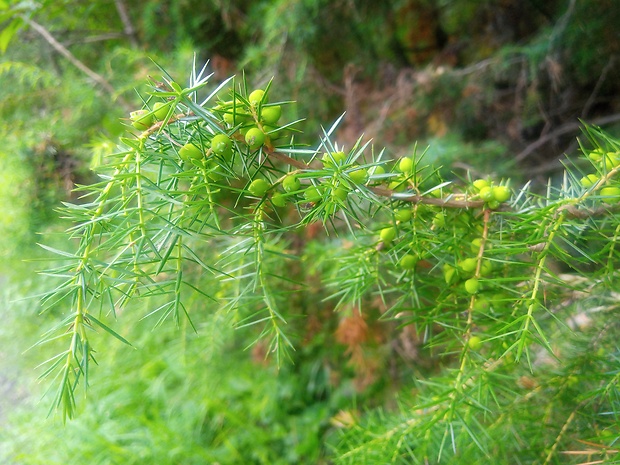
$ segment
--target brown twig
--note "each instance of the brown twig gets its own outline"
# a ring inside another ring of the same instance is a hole
[[[278,161],[288,164],[297,168],[303,170],[311,169],[310,165],[309,165],[302,161],[293,158],[280,152],[274,151],[269,152],[269,157]]]
[[[65,57],[68,61],[85,74],[112,96],[129,111],[131,107],[121,96],[117,94],[115,90],[109,82],[102,76],[91,69],[73,55],[67,48],[57,41],[47,29],[38,23],[28,18],[23,18],[25,22],[44,38],[56,51]]]
[[[137,38],[135,28],[134,28],[128,13],[126,3],[122,0],[115,0],[115,5],[120,17],[124,27],[124,33],[128,38],[132,47],[137,49],[139,45]]]
[[[431,205],[449,208],[478,208],[484,206],[485,202],[482,200],[467,200],[467,198],[459,198],[453,195],[446,198],[425,197],[417,194],[406,195],[400,193],[396,199],[417,204],[422,204]],[[297,160],[282,153],[275,151],[270,151],[268,156],[276,160],[290,165],[302,170],[311,169],[311,166],[302,161]],[[370,186],[367,188],[377,195],[390,198],[394,198],[395,191],[387,188],[376,186]]]
[[[123,38],[125,35],[124,33],[116,32],[111,32],[109,33],[101,34],[83,38],[72,40],[67,40],[63,42],[65,47],[76,44],[92,43]]]
[[[468,200],[463,194],[451,195],[445,198],[424,197],[418,194],[404,195],[406,194],[400,194],[396,197],[394,197],[395,192],[393,190],[382,187],[374,186],[368,188],[373,192],[378,195],[418,204],[422,204],[431,205],[449,208],[478,208],[484,206],[485,202],[482,200]]]
[[[576,131],[582,126],[582,122],[570,122],[561,126],[555,130],[540,138],[528,146],[518,154],[515,156],[515,161],[520,162],[524,160],[539,148],[559,136]],[[598,126],[612,123],[620,121],[620,113],[614,114],[592,120],[587,124],[592,124]]]
[[[597,81],[591,94],[586,102],[582,111],[581,118],[585,118],[586,117],[595,101],[598,94],[609,72],[613,67],[615,63],[617,57],[615,55],[611,55],[607,63],[603,69]]]

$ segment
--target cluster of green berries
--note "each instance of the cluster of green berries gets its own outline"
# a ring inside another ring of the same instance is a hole
[[[389,246],[395,239],[397,235],[396,227],[392,226],[383,228],[379,232],[379,239],[384,245]],[[404,270],[411,270],[415,268],[419,260],[416,256],[410,253],[406,253],[399,259],[398,264],[399,267]],[[400,209],[395,211],[395,218],[399,221],[409,221],[411,215],[411,211],[406,209]]]
[[[485,201],[486,205],[491,209],[497,209],[501,204],[511,199],[512,193],[509,187],[505,185],[497,185],[485,179],[478,179],[473,182],[472,186],[473,190],[481,200]]]
[[[620,152],[605,152],[602,148],[597,148],[588,153],[587,157],[591,160],[590,161],[602,171],[606,172],[612,170],[620,165]]]
[[[225,159],[231,159],[233,152],[233,143],[231,138],[225,134],[215,134],[210,141],[210,150],[205,151],[205,149],[193,142],[188,142],[179,149],[179,157],[183,160],[187,161],[194,158],[196,160],[201,159],[212,153]]]
[[[397,236],[397,230],[395,226],[389,226],[379,230],[379,240],[386,246],[390,246]],[[412,207],[398,207],[393,212],[393,217],[397,224],[401,224],[409,222],[413,215]],[[398,264],[399,267],[404,270],[410,270],[414,269],[419,261],[418,257],[415,255],[410,253],[406,253],[399,259]]]
[[[152,110],[143,109],[134,111],[130,113],[130,120],[133,127],[140,130],[147,130],[156,121],[162,121],[166,119],[168,115],[172,110],[172,102],[156,102],[153,106]]]
[[[221,114],[223,120],[230,129],[238,126],[238,132],[244,139],[248,147],[252,150],[256,150],[265,144],[270,142],[278,138],[280,133],[277,124],[282,114],[282,107],[278,104],[268,104],[267,95],[263,89],[255,89],[247,97],[247,101],[235,97],[233,100],[219,102],[215,109],[217,113]]]
[[[605,173],[620,166],[620,152],[605,152],[599,148],[592,151],[588,154],[588,157],[594,165],[601,172]],[[620,202],[620,186],[605,186],[600,189],[599,193],[603,201],[610,204]],[[583,187],[587,189],[597,187],[601,179],[598,174],[589,174],[581,178],[580,182]]]
[[[277,207],[282,207],[286,206],[288,200],[287,196],[290,194],[294,194],[301,189],[301,183],[295,174],[289,174],[284,177],[281,183],[284,193],[282,192],[276,191],[272,194],[271,199],[272,204]],[[262,199],[274,186],[264,179],[255,179],[248,187],[249,194]]]
[[[273,204],[279,207],[285,206],[290,198],[306,203],[315,204],[327,199],[332,201],[329,205],[328,214],[333,214],[336,210],[338,205],[347,200],[349,194],[355,185],[363,185],[369,182],[370,176],[367,169],[354,163],[347,164],[348,155],[343,151],[336,150],[322,154],[321,161],[325,167],[340,173],[325,182],[303,186],[297,174],[291,173],[283,178],[281,184],[283,192],[274,192],[271,200]]]
[[[393,216],[397,223],[402,224],[410,221],[412,217],[413,213],[412,209],[409,207],[398,207],[393,212]],[[395,226],[389,226],[380,230],[379,234],[379,238],[384,245],[389,246],[396,237],[397,235],[397,231]]]
[[[229,134],[217,134],[203,144],[195,141],[189,141],[179,149],[179,157],[186,161],[193,159],[198,160],[213,154],[228,161],[232,158],[234,146],[233,139],[237,133],[251,151],[256,150],[278,137],[279,130],[276,125],[282,114],[282,109],[280,105],[267,105],[267,97],[265,91],[260,88],[251,92],[245,100],[236,98],[231,101],[219,102],[214,110],[221,115],[223,122],[231,129],[240,126]],[[152,112],[142,110],[132,113],[132,120],[137,128],[148,128],[152,122],[152,118],[164,119],[169,111],[169,103],[155,104]]]
[[[231,162],[235,148],[235,141],[244,142],[250,150],[254,151],[278,137],[279,130],[276,126],[282,114],[282,106],[268,104],[266,92],[257,88],[244,98],[235,97],[233,101],[220,101],[213,110],[221,116],[225,128],[230,128],[227,132],[188,141],[178,149],[178,156],[184,161],[195,161],[204,160],[201,165],[207,167],[207,174],[210,179],[217,180],[223,176],[216,169],[220,164],[215,158]],[[138,129],[145,130],[149,128],[155,120],[164,120],[172,114],[171,102],[159,102],[154,105],[152,110],[140,110],[130,113],[132,125]],[[249,194],[256,197],[263,197],[272,187],[265,179],[255,179],[248,187]],[[274,197],[274,204],[279,206],[285,204],[285,198]]]
[[[472,295],[478,293],[481,287],[478,276],[484,277],[489,275],[492,271],[492,266],[490,261],[483,259],[480,265],[479,274],[475,275],[478,267],[478,256],[465,258],[459,261],[455,267],[449,264],[444,264],[443,269],[444,278],[446,283],[450,284],[456,281],[458,277],[465,280],[463,284],[465,292]],[[482,238],[474,238],[470,244],[472,253],[478,254],[482,242]]]
[[[391,178],[388,184],[388,188],[396,192],[400,192],[405,191],[407,187],[410,179],[414,176],[414,162],[413,158],[409,157],[403,157],[395,164],[394,168],[399,175]],[[379,167],[384,172],[383,167]],[[375,170],[375,174],[377,174]]]
[[[325,167],[332,168],[340,167],[346,164],[348,156],[345,152],[341,151],[325,152],[321,159],[321,161]],[[367,183],[370,178],[368,170],[358,165],[349,166],[345,171],[349,179],[355,184],[363,185]],[[380,165],[374,168],[381,168]]]

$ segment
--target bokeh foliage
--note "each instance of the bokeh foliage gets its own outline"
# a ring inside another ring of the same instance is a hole
[[[284,109],[286,121],[309,117],[298,139],[315,145],[320,127],[348,110],[339,136],[349,147],[365,131],[389,145],[386,160],[410,153],[414,139],[432,143],[423,161],[441,168],[441,177],[466,184],[473,178],[510,175],[517,187],[523,166],[510,158],[542,133],[583,116],[599,117],[617,111],[617,41],[612,39],[620,12],[613,1],[589,2],[414,1],[398,2],[255,1],[213,2],[148,1],[127,5],[136,30],[137,48],[118,32],[124,28],[112,2],[42,2],[31,16],[52,31],[78,58],[111,81],[118,93],[111,96],[97,88],[25,26],[3,56],[2,149],[0,156],[4,210],[1,226],[3,340],[3,389],[14,375],[25,388],[7,387],[7,398],[20,401],[0,431],[0,459],[5,463],[231,463],[424,463],[420,457],[447,463],[473,463],[491,458],[499,463],[579,463],[598,459],[613,463],[618,437],[618,364],[615,254],[617,211],[603,220],[573,218],[561,227],[567,238],[555,251],[561,259],[548,270],[561,276],[564,284],[547,287],[541,321],[553,351],[533,346],[530,362],[492,364],[511,357],[509,349],[492,340],[508,306],[516,300],[510,267],[524,272],[528,265],[507,262],[501,246],[492,253],[501,271],[494,307],[482,305],[486,349],[471,356],[462,393],[468,404],[452,413],[452,429],[444,429],[438,415],[452,397],[459,345],[440,356],[459,317],[460,293],[445,315],[431,305],[412,319],[397,312],[415,307],[410,294],[395,298],[410,283],[398,270],[400,248],[384,256],[386,290],[365,300],[362,316],[347,304],[332,312],[344,288],[354,293],[366,289],[355,254],[376,247],[376,233],[326,235],[313,225],[270,248],[271,253],[300,255],[283,268],[294,283],[280,300],[292,314],[286,329],[296,348],[278,370],[265,342],[247,347],[259,334],[250,327],[234,330],[257,302],[245,301],[246,312],[232,312],[231,282],[222,282],[194,269],[197,286],[220,300],[219,304],[195,295],[185,302],[197,333],[181,314],[179,328],[167,321],[153,329],[158,317],[142,319],[166,301],[130,304],[113,327],[135,346],[130,348],[104,334],[92,333],[96,360],[87,397],[78,392],[78,418],[64,426],[62,444],[57,445],[58,418],[44,419],[50,400],[36,401],[49,384],[35,384],[30,369],[42,361],[40,347],[21,354],[64,315],[61,306],[40,317],[36,301],[19,299],[49,290],[51,281],[32,275],[33,262],[15,264],[15,258],[41,256],[31,248],[36,232],[64,230],[52,218],[59,199],[80,204],[70,187],[95,180],[88,168],[109,161],[128,113],[120,98],[138,109],[145,97],[147,75],[162,79],[150,56],[183,82],[193,50],[212,61],[212,69],[224,79],[242,64],[250,81],[262,85],[273,75],[272,100],[298,100]],[[571,198],[583,191],[578,179],[593,170],[591,161],[577,155],[576,143],[571,151],[573,177],[566,181],[554,164],[550,198]],[[610,150],[618,141],[613,135],[589,141],[582,135],[586,155],[599,144]],[[537,154],[532,165],[560,159],[561,143]],[[517,216],[499,221],[497,244],[505,243],[504,226],[525,220]],[[428,240],[460,246],[461,236],[450,233]],[[543,195],[530,208],[557,209]],[[90,42],[83,39],[113,30],[115,38]],[[53,237],[44,243],[65,250],[67,239]],[[529,236],[513,242],[511,252],[522,253]],[[44,351],[62,350],[63,345],[53,341]],[[612,257],[604,266],[588,257]],[[530,192],[544,192],[545,184],[533,184]],[[394,218],[376,217],[385,226]],[[214,251],[197,248],[206,257]],[[444,279],[437,268],[433,279]],[[457,214],[448,219],[458,226]]]

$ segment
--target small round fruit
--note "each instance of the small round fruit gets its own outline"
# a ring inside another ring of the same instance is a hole
[[[211,143],[211,147],[213,151],[217,154],[221,155],[225,155],[229,154],[232,148],[232,141],[227,135],[223,134],[217,134],[212,138]]]
[[[223,114],[223,120],[230,125],[234,125],[235,119],[236,114],[235,116],[232,112],[227,112]]]
[[[132,122],[132,126],[137,129],[141,130],[145,130],[149,128],[152,123],[153,115],[146,110],[137,110],[130,113],[130,118]]]
[[[480,238],[476,238],[472,240],[470,244],[472,252],[477,253],[479,252],[481,244],[482,244],[482,239]]]
[[[220,166],[216,163],[209,163],[207,166],[207,170],[206,174],[208,178],[212,181],[216,182],[221,180],[225,177],[218,171]]]
[[[262,179],[256,179],[252,181],[248,187],[248,191],[256,197],[263,197],[270,188],[271,186],[266,180]]]
[[[357,184],[364,184],[368,181],[369,175],[368,177],[368,172],[366,169],[362,168],[349,172],[349,176],[352,181]]]
[[[446,284],[450,284],[452,282],[456,272],[455,268],[448,264],[444,264],[443,267],[443,273]]]
[[[395,210],[394,215],[394,216],[396,220],[401,222],[405,222],[409,221],[412,215],[412,213],[411,209],[407,208],[403,208]]]
[[[326,215],[331,216],[335,214],[338,208],[338,205],[333,203],[329,203],[325,205],[325,209],[324,210]]]
[[[160,121],[165,119],[169,111],[171,105],[169,102],[163,103],[165,102],[156,102],[153,107],[153,110],[155,118]]]
[[[203,151],[197,146],[192,143],[188,143],[179,149],[179,154],[180,158],[186,161],[190,159],[199,159],[203,157]]]
[[[271,140],[275,140],[279,138],[281,132],[277,127],[265,124],[264,126],[263,124],[263,130],[266,136]]]
[[[475,258],[468,258],[459,262],[459,266],[463,271],[468,273],[472,272],[476,269],[477,263],[477,259]]]
[[[454,219],[455,225],[456,227],[468,229],[468,231],[471,227],[471,221],[472,221],[471,217],[467,212],[463,211],[459,212]]]
[[[491,262],[488,260],[482,260],[480,271],[480,275],[484,277],[490,275],[493,270],[493,266]]]
[[[585,188],[589,188],[596,184],[599,180],[600,178],[595,174],[590,174],[580,179],[582,180],[580,180],[581,185]]]
[[[433,226],[437,228],[443,228],[445,225],[445,217],[444,213],[440,212],[434,216],[434,217],[432,221]]]
[[[475,300],[473,307],[474,312],[475,311],[484,312],[489,310],[491,306],[491,304],[487,298],[483,296],[478,296]]]
[[[590,159],[590,160],[594,162],[598,162],[602,160],[604,153],[602,149],[598,148],[593,150],[586,156]]]
[[[412,172],[414,163],[413,164],[413,159],[412,159],[408,157],[405,157],[400,160],[398,167],[399,171],[407,174]]]
[[[481,189],[480,188],[479,194],[481,199],[488,202],[489,201],[494,200],[493,190],[490,186],[486,186]]]
[[[499,208],[501,203],[494,199],[487,202],[487,207],[492,210],[495,210]]]
[[[322,160],[325,165],[330,165],[334,164],[339,165],[343,164],[347,157],[345,153],[341,151],[335,151],[337,152],[326,153],[323,155]]]
[[[337,199],[343,202],[346,200],[348,195],[349,191],[346,187],[342,186],[339,186],[332,189],[332,196]]]
[[[601,432],[601,437],[606,438],[610,438],[615,436],[615,433],[610,429],[603,429]]]
[[[479,350],[482,346],[482,341],[480,337],[474,335],[469,338],[468,342],[468,346],[471,350],[475,351]]]
[[[612,152],[608,152],[604,157],[604,161],[605,169],[608,171],[614,168],[620,164],[620,154],[616,152],[616,153]]]
[[[467,280],[466,280],[464,284],[465,289],[467,293],[471,294],[475,294],[479,291],[480,287],[480,284],[477,278],[471,278]]]
[[[497,186],[492,188],[492,194],[495,200],[500,203],[505,202],[510,199],[510,198],[512,194],[510,190],[507,186]]]
[[[283,189],[287,192],[294,192],[299,190],[301,186],[301,184],[297,177],[294,175],[288,175],[283,179],[282,184]]]
[[[238,106],[229,109],[223,116],[224,121],[230,125],[235,125],[249,120],[250,116],[245,108]]]
[[[370,168],[370,175],[373,176],[377,176],[385,174],[385,169],[383,166],[379,165],[375,166]]]
[[[307,202],[311,202],[314,203],[319,202],[322,198],[322,194],[320,190],[315,186],[310,186],[304,190],[304,197]]]
[[[415,268],[417,262],[416,257],[410,254],[407,254],[403,256],[399,262],[399,266],[404,269],[406,270],[410,270],[414,268]]]
[[[610,204],[618,202],[620,199],[620,187],[613,187],[605,187],[600,190],[600,194],[603,198],[603,201]]]
[[[435,188],[431,190],[427,193],[432,197],[437,198],[441,198],[442,196],[442,189],[440,188]]]
[[[480,192],[481,189],[485,187],[489,187],[489,183],[487,180],[483,179],[475,179],[477,180],[473,181],[473,186],[475,190],[475,191]]]
[[[262,146],[265,141],[265,135],[259,128],[255,127],[254,128],[250,128],[247,132],[245,136],[245,140],[249,147],[254,150]]]
[[[256,89],[249,94],[248,99],[251,105],[256,106],[257,106],[263,101],[264,97],[264,90],[260,89]]]
[[[272,125],[276,124],[280,118],[282,113],[282,109],[280,105],[273,105],[275,106],[264,107],[261,109],[261,113],[260,117],[265,124]]]
[[[390,243],[395,239],[396,235],[396,229],[393,227],[386,227],[381,230],[379,235],[382,242],[386,245]]]
[[[279,192],[272,195],[271,199],[272,203],[277,207],[285,207],[287,203],[287,199],[285,195]]]
[[[399,179],[392,181],[388,184],[388,188],[396,192],[402,192],[406,190],[407,186],[406,181],[402,179]]]

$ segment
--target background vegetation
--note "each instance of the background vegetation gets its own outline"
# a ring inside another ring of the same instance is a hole
[[[50,255],[35,246],[36,241],[63,248],[67,245],[55,233],[71,226],[54,212],[60,201],[77,201],[73,186],[95,180],[90,168],[104,163],[124,130],[129,111],[141,106],[149,79],[161,80],[160,64],[181,83],[187,78],[195,52],[219,81],[243,70],[252,87],[263,86],[274,76],[270,99],[298,101],[284,107],[286,121],[307,118],[298,140],[314,145],[321,130],[347,111],[334,139],[350,148],[361,134],[387,148],[386,157],[396,159],[429,144],[425,162],[439,167],[448,178],[511,177],[515,187],[532,178],[531,192],[545,192],[548,177],[561,192],[562,153],[576,154],[580,119],[602,125],[616,144],[620,117],[619,7],[614,0],[582,1],[419,0],[397,1],[150,1],[142,2],[0,2],[3,24],[0,45],[5,50],[1,62],[0,191],[3,207],[0,223],[2,315],[0,362],[0,461],[13,465],[69,463],[335,463],[412,463],[420,434],[416,422],[441,401],[453,359],[439,357],[413,326],[385,317],[385,305],[377,298],[362,316],[353,309],[335,313],[329,285],[341,271],[332,258],[355,247],[347,237],[333,238],[313,226],[297,233],[289,246],[303,259],[286,271],[309,288],[289,299],[299,318],[291,323],[297,350],[278,368],[263,342],[247,348],[253,334],[235,329],[236,315],[196,294],[190,304],[196,333],[184,319],[155,326],[156,318],[143,318],[153,304],[133,303],[123,312],[118,329],[136,349],[100,334],[93,335],[97,361],[87,396],[78,400],[78,417],[64,425],[58,441],[59,416],[46,417],[54,393],[41,398],[51,381],[36,382],[37,366],[63,345],[33,346],[44,332],[63,316],[61,307],[41,315],[37,299],[23,299],[47,291],[56,282],[33,272],[50,266],[35,261]],[[555,290],[554,302],[562,302],[555,317],[577,331],[551,325],[555,351],[562,354],[563,363],[556,363],[541,352],[533,356],[534,371],[524,363],[489,375],[494,391],[470,393],[473,406],[492,396],[499,415],[489,427],[467,421],[475,433],[456,438],[460,454],[433,455],[445,439],[431,436],[427,453],[436,463],[474,463],[486,454],[498,463],[617,463],[618,395],[617,296],[613,276],[586,296],[571,288]],[[204,276],[200,285],[226,295],[232,285]],[[575,261],[573,267],[599,278],[596,266]],[[586,173],[591,163],[583,156],[571,169]],[[480,436],[482,448],[463,439]],[[601,237],[617,237],[601,226]],[[588,150],[596,144],[581,136]]]

